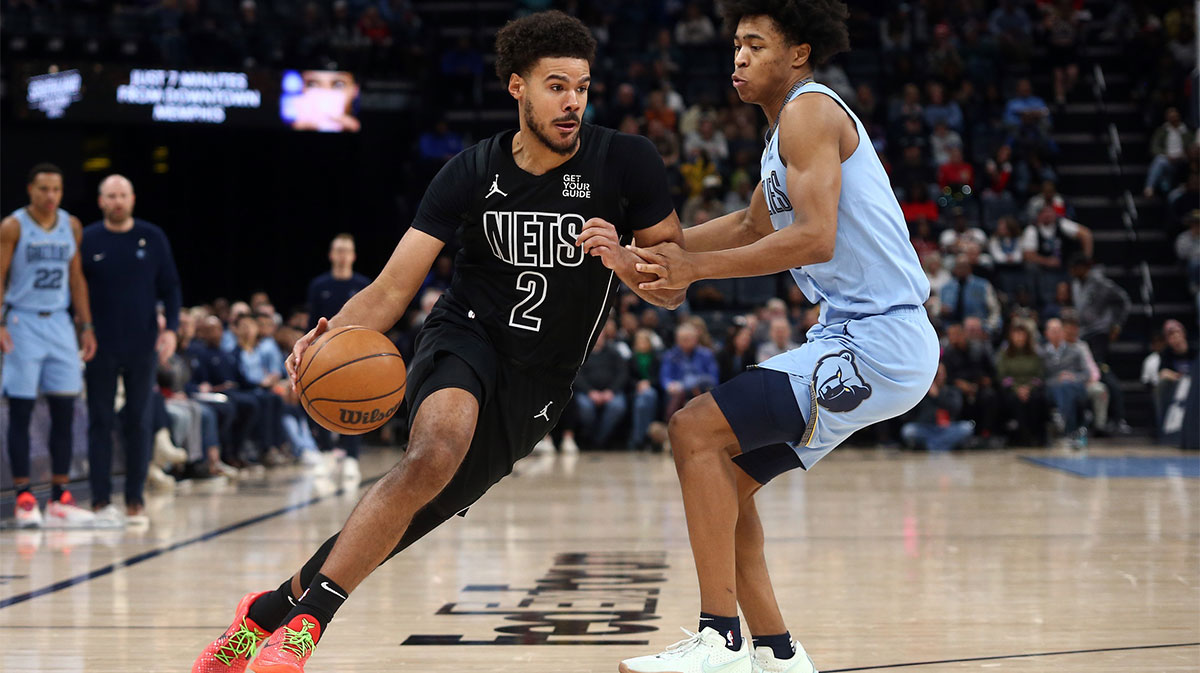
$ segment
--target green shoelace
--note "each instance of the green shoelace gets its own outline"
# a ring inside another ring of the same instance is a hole
[[[315,648],[315,642],[311,632],[311,627],[316,625],[303,618],[302,621],[301,630],[294,630],[288,627],[284,627],[285,634],[284,641],[280,648],[294,655],[299,659],[302,659]]]
[[[221,647],[214,656],[219,661],[229,667],[235,659],[248,658],[255,648],[265,636],[261,636],[246,625],[245,619],[240,624],[237,631],[232,634]]]

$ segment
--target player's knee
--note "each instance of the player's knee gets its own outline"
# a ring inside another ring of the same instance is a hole
[[[438,491],[451,479],[459,466],[467,448],[461,447],[451,440],[431,438],[411,443],[401,464],[416,478],[414,482]]]
[[[724,450],[719,441],[714,443],[711,428],[714,419],[711,414],[720,412],[709,395],[703,395],[692,400],[672,416],[668,423],[668,432],[675,456],[685,458],[698,452]]]

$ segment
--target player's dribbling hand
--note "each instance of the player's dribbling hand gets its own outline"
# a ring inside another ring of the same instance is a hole
[[[327,319],[322,317],[318,321],[317,325],[305,335],[297,340],[290,355],[285,362],[287,372],[293,388],[296,388],[298,381],[298,366],[305,351],[319,336],[329,329],[329,324]]]
[[[11,335],[5,326],[0,326],[0,353],[8,354],[14,351],[14,344]]]
[[[674,242],[664,242],[648,248],[641,248],[631,245],[627,247],[642,260],[634,266],[637,272],[658,276],[657,280],[639,283],[639,288],[645,290],[673,290],[686,289],[697,277],[691,255]]]

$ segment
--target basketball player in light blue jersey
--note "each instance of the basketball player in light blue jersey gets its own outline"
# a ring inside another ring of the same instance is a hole
[[[67,489],[72,453],[72,428],[75,400],[82,390],[80,347],[86,362],[96,351],[87,290],[78,253],[82,229],[80,221],[59,208],[63,189],[62,171],[51,164],[39,164],[30,171],[27,188],[30,203],[0,221],[0,297],[3,301],[0,316],[0,390],[7,399],[9,411],[7,440],[17,498],[15,519],[20,527],[38,527],[44,522],[30,487],[30,421],[39,392],[47,397],[51,420],[49,451],[51,456],[52,488],[45,526],[89,526],[95,523],[94,514],[77,506]],[[75,325],[66,309],[71,306],[82,331],[77,342]]]
[[[636,251],[645,261],[636,269],[659,276],[643,289],[683,288],[698,280],[766,275],[788,270],[809,301],[820,305],[820,318],[801,347],[770,359],[696,399],[670,419],[670,434],[701,591],[700,632],[659,654],[623,661],[621,673],[664,673],[668,671],[813,673],[812,661],[787,630],[769,580],[763,550],[764,537],[752,495],[771,478],[796,467],[808,469],[857,430],[907,412],[924,396],[935,375],[939,353],[938,341],[923,308],[930,289],[910,242],[904,218],[863,125],[831,89],[813,81],[813,68],[848,47],[845,3],[831,0],[731,0],[722,4],[728,27],[735,28],[733,84],[743,101],[761,106],[770,128],[761,162],[761,181],[748,208],[685,231],[685,247],[669,244]],[[739,604],[754,639],[753,653],[740,634]]]

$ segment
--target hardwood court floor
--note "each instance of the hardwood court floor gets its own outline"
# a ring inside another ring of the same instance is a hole
[[[810,473],[787,474],[759,494],[770,565],[788,622],[822,671],[1060,671],[1070,673],[1197,671],[1200,665],[1200,480],[1184,478],[1084,478],[1025,462],[1014,452],[935,456],[847,449],[835,452]],[[344,607],[308,666],[311,672],[611,672],[622,657],[656,651],[682,637],[677,626],[694,627],[697,595],[681,506],[670,459],[660,455],[531,456],[463,519],[453,521],[370,577]],[[196,652],[225,628],[242,593],[274,587],[343,522],[358,495],[328,495],[330,486],[290,468],[223,492],[182,494],[153,504],[153,525],[143,532],[0,532],[0,671],[187,671]],[[376,451],[363,458],[364,475],[381,473],[397,454]]]

